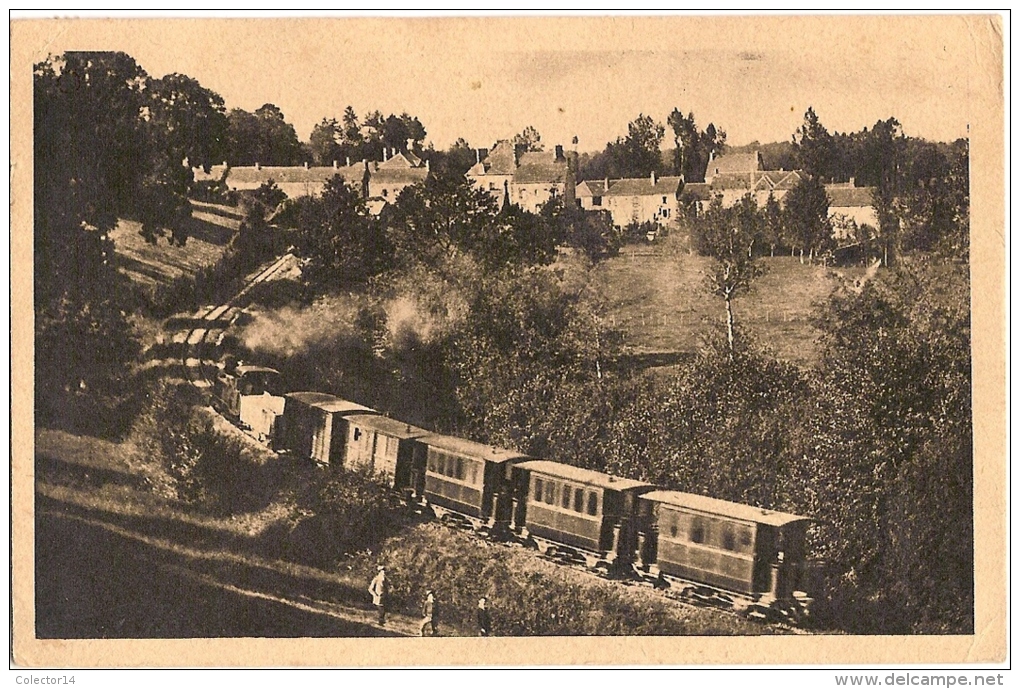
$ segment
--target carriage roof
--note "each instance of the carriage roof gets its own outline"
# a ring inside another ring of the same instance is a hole
[[[432,434],[428,430],[408,424],[392,418],[379,415],[358,413],[344,416],[346,420],[372,430],[384,433],[390,436],[402,439],[418,438]]]
[[[371,413],[375,411],[365,406],[324,393],[316,392],[290,392],[285,397],[306,405],[317,408],[330,413]]]
[[[547,475],[616,491],[624,491],[642,488],[653,489],[653,484],[615,476],[591,470],[546,460],[535,460],[521,463],[519,466],[524,469]]]
[[[701,495],[676,491],[657,490],[642,495],[641,499],[656,502],[709,514],[778,527],[791,523],[802,521],[813,521],[807,517],[781,512],[728,501]]]
[[[440,449],[479,459],[492,463],[502,463],[517,459],[526,459],[527,456],[515,450],[501,448],[451,436],[436,434],[430,434],[418,439],[423,444]]]

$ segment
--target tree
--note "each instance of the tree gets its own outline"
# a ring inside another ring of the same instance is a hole
[[[843,620],[849,631],[868,633],[969,633],[973,628],[973,514],[970,301],[966,266],[917,263],[880,272],[862,288],[848,288],[835,293],[821,319],[825,345],[812,413],[808,416],[801,474],[804,485],[805,511],[820,520],[814,551],[828,563],[829,616]]]
[[[646,177],[653,171],[662,174],[663,164],[660,148],[665,129],[662,125],[657,123],[649,116],[641,115],[628,124],[628,135],[606,146],[606,154],[609,159],[609,175],[617,177]]]
[[[257,163],[269,166],[285,166],[297,164],[300,160],[302,149],[293,126],[285,121],[282,111],[275,104],[267,103],[256,110],[254,114],[235,108],[228,113],[228,162],[235,166],[249,166]]]
[[[549,222],[550,234],[565,245],[576,249],[584,253],[591,262],[597,263],[618,254],[622,241],[622,234],[613,224],[611,214],[607,211],[586,211],[573,205],[566,205],[561,197],[551,197],[541,208],[539,212]]]
[[[707,281],[712,293],[723,298],[725,305],[727,342],[730,359],[735,358],[737,334],[732,302],[737,295],[749,291],[754,280],[763,274],[763,269],[753,255],[753,246],[758,230],[759,221],[753,198],[748,195],[739,207],[723,208],[719,199],[714,200],[703,217],[698,219],[694,232],[695,241],[699,252],[715,260]]]
[[[123,53],[68,52],[35,65],[33,106],[34,210],[35,401],[38,422],[56,422],[84,428],[106,413],[115,418],[118,402],[130,392],[130,361],[137,351],[137,343],[123,309],[125,284],[118,272],[109,233],[120,217],[134,208],[144,177],[138,162],[147,160],[147,142],[143,125],[144,90],[147,76],[131,57]]]
[[[544,146],[541,142],[541,135],[534,127],[529,125],[520,133],[513,137],[512,142],[515,148],[519,146],[525,151],[532,152],[540,152],[544,150]]]
[[[786,195],[784,212],[787,240],[792,248],[799,249],[802,263],[805,250],[809,252],[809,258],[813,258],[821,249],[831,243],[832,231],[828,215],[829,201],[823,185],[816,177],[805,177]]]
[[[308,276],[311,283],[328,290],[340,289],[364,283],[367,279],[380,273],[388,267],[392,250],[374,218],[367,213],[360,193],[347,185],[343,178],[338,175],[327,181],[321,196],[305,198],[298,214],[298,251],[309,260]]]
[[[341,160],[342,150],[341,142],[342,138],[341,129],[336,119],[324,118],[321,122],[315,125],[310,135],[309,142],[309,149],[314,165],[325,166],[331,165],[335,161]]]
[[[783,215],[781,207],[774,195],[770,193],[763,210],[762,225],[762,240],[764,244],[769,246],[770,257],[774,257],[776,247],[782,243],[783,239]]]
[[[821,123],[813,108],[809,107],[805,114],[803,124],[797,130],[793,138],[794,149],[799,166],[811,176],[821,179],[832,179],[833,161],[835,151],[833,137]]]

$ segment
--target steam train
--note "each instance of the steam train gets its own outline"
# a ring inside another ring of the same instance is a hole
[[[532,457],[510,450],[433,432],[396,420],[356,403],[316,391],[273,395],[276,383],[272,369],[238,366],[232,375],[225,375],[219,393],[241,423],[271,441],[275,450],[325,465],[373,473],[406,505],[493,538],[535,546],[543,556],[561,563],[582,566],[603,575],[644,581],[691,602],[740,609],[762,618],[799,621],[808,611],[805,541],[810,518],[657,487],[648,483]]]

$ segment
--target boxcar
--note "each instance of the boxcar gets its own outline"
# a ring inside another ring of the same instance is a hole
[[[421,447],[415,440],[431,433],[426,430],[384,416],[368,414],[355,414],[344,417],[347,429],[346,449],[343,461],[344,468],[369,471],[386,481],[387,485],[398,491],[403,491],[413,486],[416,481],[414,469],[416,448]]]
[[[649,484],[550,461],[536,460],[523,462],[514,466],[515,502],[514,525],[524,536],[565,546],[587,554],[586,561],[625,564],[631,560],[636,546],[637,530],[635,521],[638,495],[656,488]]]
[[[451,512],[464,516],[476,527],[502,528],[509,525],[511,514],[510,468],[514,463],[529,459],[518,452],[445,435],[431,434],[418,439],[421,449],[418,469],[423,480],[420,491],[439,517],[442,513]]]
[[[642,495],[639,500],[641,528],[639,549],[640,563],[646,571],[701,583],[742,594],[753,599],[789,599],[800,582],[805,560],[805,536],[809,518],[683,492],[658,490]]]
[[[299,457],[312,459],[323,464],[342,464],[346,435],[344,416],[376,413],[372,409],[328,394],[316,392],[293,392],[286,394],[281,426],[282,447]]]

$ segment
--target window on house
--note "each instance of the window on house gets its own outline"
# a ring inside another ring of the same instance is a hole
[[[387,198],[388,196],[388,190],[383,188],[382,193],[383,198]]]
[[[592,516],[597,515],[598,509],[598,496],[596,492],[591,492],[588,494],[587,513]]]
[[[667,203],[667,198],[668,197],[664,196],[662,198],[662,203],[665,204]]]
[[[602,204],[602,197],[598,196],[596,196],[592,198],[592,205],[595,206],[601,206]]]
[[[670,210],[667,208],[662,210],[662,217],[664,218],[668,218]]]

